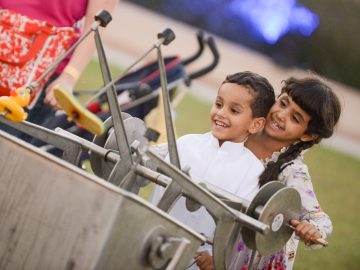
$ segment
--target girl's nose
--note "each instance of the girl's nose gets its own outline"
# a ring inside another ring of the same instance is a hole
[[[278,119],[278,120],[283,121],[285,120],[286,114],[286,109],[282,109],[278,111],[276,115]]]

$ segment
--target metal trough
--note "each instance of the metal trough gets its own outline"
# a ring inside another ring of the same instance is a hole
[[[185,269],[195,251],[206,240],[202,237],[135,195],[118,188],[62,160],[42,152],[38,149],[0,131],[0,269],[135,269]]]

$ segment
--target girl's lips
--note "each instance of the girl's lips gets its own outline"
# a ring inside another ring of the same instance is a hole
[[[284,130],[284,127],[279,124],[279,123],[272,118],[271,117],[270,124],[274,129],[283,130]]]

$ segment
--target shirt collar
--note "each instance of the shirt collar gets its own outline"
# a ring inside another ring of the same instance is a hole
[[[219,142],[217,138],[213,136],[211,132],[209,133],[211,140],[211,144],[219,150],[230,153],[240,153],[244,150],[245,146],[244,147],[244,142],[237,143],[228,141],[226,141],[220,146],[219,147]]]

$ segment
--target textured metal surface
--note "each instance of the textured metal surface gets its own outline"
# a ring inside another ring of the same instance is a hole
[[[90,269],[120,269],[153,270],[152,264],[159,265],[174,263],[174,269],[179,270],[185,269],[193,255],[205,238],[189,229],[135,195],[120,189],[68,163],[27,144],[0,131],[0,145],[3,155],[0,156],[0,209],[0,265],[0,269]],[[162,241],[156,241],[160,237]]]
[[[247,246],[252,249],[257,249],[261,255],[271,255],[282,247],[290,238],[293,232],[286,224],[289,224],[290,219],[299,217],[301,208],[301,199],[299,193],[293,188],[286,187],[279,182],[270,182],[262,187],[249,206],[246,212],[246,214],[257,219],[261,222],[270,226],[270,231],[266,234],[261,234],[248,229],[244,227],[242,231],[243,239]]]
[[[147,140],[144,136],[146,128],[144,121],[138,118],[131,117],[124,120],[124,125],[129,145],[131,145],[136,139],[140,143],[140,147],[147,145]],[[113,128],[110,128],[109,130],[107,139],[104,145],[104,149],[108,149],[117,150],[117,144]],[[114,166],[113,162],[108,162],[104,159],[101,160],[101,165],[103,178],[107,179],[111,172]]]
[[[104,178],[103,176],[102,161],[104,160],[104,156],[101,155],[93,152],[90,152],[90,162],[93,172],[98,176]],[[104,127],[105,131],[103,135],[98,136],[94,136],[93,143],[103,148],[105,144],[108,139],[110,129],[113,127],[112,117],[110,117],[104,121]],[[126,113],[122,113],[122,119],[125,120],[131,117],[131,115]]]

